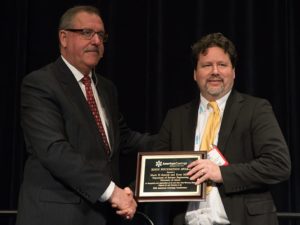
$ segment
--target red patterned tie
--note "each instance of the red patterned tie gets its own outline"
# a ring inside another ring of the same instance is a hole
[[[92,112],[98,128],[98,130],[102,139],[104,143],[106,153],[109,155],[110,153],[110,149],[103,125],[101,119],[96,103],[93,93],[91,85],[91,80],[90,76],[86,75],[81,79],[81,80],[85,87],[86,92],[86,96],[89,107]]]

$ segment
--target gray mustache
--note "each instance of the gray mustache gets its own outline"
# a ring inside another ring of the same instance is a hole
[[[97,49],[86,49],[85,52],[95,52],[99,53],[99,50]]]

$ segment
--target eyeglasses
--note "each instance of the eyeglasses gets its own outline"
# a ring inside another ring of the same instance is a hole
[[[64,29],[64,30],[80,34],[84,39],[91,40],[94,36],[96,33],[98,37],[102,42],[106,42],[108,39],[108,34],[102,31],[97,32],[91,29]]]

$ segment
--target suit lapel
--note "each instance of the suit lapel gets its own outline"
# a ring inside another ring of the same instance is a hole
[[[115,140],[114,137],[116,135],[112,135],[114,134],[113,125],[112,127],[113,121],[111,115],[112,114],[108,112],[112,112],[111,105],[110,103],[109,105],[109,97],[108,95],[109,91],[104,90],[107,88],[99,79],[99,77],[97,80],[96,74],[93,74],[93,77],[95,80],[94,84],[95,83],[99,98],[100,98],[101,104],[102,107],[105,113],[106,118],[107,122],[107,128],[108,136],[110,143],[112,152]]]
[[[221,152],[224,153],[225,151],[225,146],[230,134],[236,120],[239,115],[240,109],[242,106],[241,102],[242,103],[244,99],[241,94],[237,93],[239,92],[233,90],[230,95],[227,101],[223,116],[223,117],[219,133],[218,146]]]
[[[90,121],[94,122],[94,120],[89,108],[86,100],[84,96],[77,81],[72,73],[60,57],[55,63],[54,66],[54,73],[59,83],[62,87],[63,90],[71,101],[70,101],[75,107],[76,108],[83,113],[86,118],[89,118]]]
[[[196,99],[187,105],[181,119],[182,124],[182,128],[183,146],[184,150],[189,151],[194,151],[194,143],[195,133],[197,122],[198,111],[199,103],[199,99]]]
[[[93,116],[87,102],[77,81],[72,73],[67,66],[60,57],[54,64],[53,68],[55,76],[69,100],[70,100],[69,103],[73,105],[74,113],[74,115],[79,116],[80,121],[84,117],[84,121],[89,124],[87,125],[92,128],[90,129],[95,131],[94,133],[96,137],[97,142],[101,143],[101,145],[105,145],[104,144],[98,132],[98,129]],[[82,115],[83,117],[80,116]]]

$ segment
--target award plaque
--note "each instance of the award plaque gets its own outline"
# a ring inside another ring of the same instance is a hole
[[[206,152],[198,151],[169,151],[165,152],[139,152],[138,155],[136,179],[136,187],[135,194],[138,202],[163,202],[196,201],[200,201],[205,199],[205,182],[199,185],[195,185],[194,181],[191,181],[187,175],[186,175],[189,170],[186,166],[193,161],[206,158]]]

